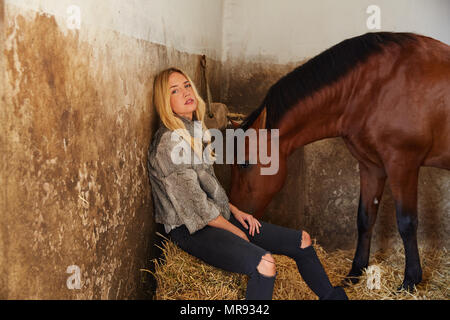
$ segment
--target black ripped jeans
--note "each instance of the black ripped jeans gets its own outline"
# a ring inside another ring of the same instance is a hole
[[[273,288],[276,275],[271,277],[259,273],[257,269],[262,257],[267,253],[285,255],[294,259],[301,275],[313,292],[321,299],[346,299],[345,292],[340,288],[333,288],[317,256],[313,246],[309,246],[303,249],[301,247],[302,231],[288,228],[260,221],[261,225],[259,235],[255,230],[255,235],[251,236],[238,220],[231,214],[229,221],[242,230],[248,236],[249,242],[234,234],[223,229],[207,226],[199,230],[191,235],[184,225],[174,228],[169,234],[172,241],[178,245],[181,249],[207,263],[213,266],[227,271],[249,275],[246,293],[246,300],[265,300],[272,299]]]

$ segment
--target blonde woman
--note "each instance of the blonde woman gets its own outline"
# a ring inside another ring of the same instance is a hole
[[[155,222],[163,224],[169,236],[181,249],[211,265],[232,272],[247,274],[249,278],[246,293],[246,299],[266,300],[272,298],[273,287],[277,272],[274,259],[270,253],[288,255],[296,261],[300,274],[311,289],[321,299],[348,299],[343,288],[332,286],[314,250],[309,236],[305,231],[290,229],[260,221],[229,203],[226,193],[216,177],[212,165],[204,161],[187,163],[174,161],[174,156],[179,155],[179,149],[174,152],[183,138],[189,146],[192,158],[203,156],[197,151],[202,149],[203,139],[195,136],[195,130],[201,128],[202,134],[208,132],[203,123],[205,104],[188,75],[180,69],[170,68],[163,71],[154,79],[154,103],[162,124],[154,135],[148,154],[148,167],[154,205]],[[174,138],[174,132],[181,133]]]

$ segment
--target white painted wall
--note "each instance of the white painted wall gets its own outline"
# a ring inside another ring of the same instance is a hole
[[[164,45],[187,53],[206,54],[213,59],[225,61],[232,59],[255,61],[262,59],[268,59],[280,64],[299,61],[309,58],[344,39],[367,32],[366,21],[369,16],[366,12],[367,6],[374,4],[381,8],[381,31],[408,31],[421,33],[450,44],[450,0],[323,0],[318,1],[304,0],[116,0],[6,0],[7,3],[38,11],[52,14],[64,20],[68,17],[67,8],[72,4],[80,7],[82,24],[113,30],[137,38]]]
[[[347,38],[375,30],[369,30],[366,25],[366,21],[369,16],[366,12],[368,5],[377,5],[381,11],[381,31],[406,31],[420,33],[450,44],[450,0],[347,0],[343,1],[329,0],[312,1],[308,0],[224,0],[222,60],[233,59],[257,61],[262,59],[271,61],[280,64],[299,61],[314,56],[329,47]]]
[[[55,15],[60,23],[64,23],[71,15],[66,10],[73,4],[80,8],[82,27],[88,26],[116,31],[129,36],[164,45],[184,52],[198,54],[205,54],[214,59],[220,60],[222,39],[222,0],[93,0],[6,0],[6,4],[12,4],[23,8]]]

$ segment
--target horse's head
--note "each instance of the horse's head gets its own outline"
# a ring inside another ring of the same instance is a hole
[[[262,216],[266,207],[274,196],[282,187],[284,183],[286,175],[286,157],[279,146],[278,130],[259,130],[265,128],[266,114],[265,107],[258,117],[245,131],[240,131],[245,133],[245,138],[234,144],[234,160],[232,166],[231,188],[230,195],[230,202],[244,212],[252,214],[258,219]],[[236,134],[241,127],[238,123],[232,121]],[[238,163],[240,153],[244,155]],[[240,143],[242,149],[238,148]]]

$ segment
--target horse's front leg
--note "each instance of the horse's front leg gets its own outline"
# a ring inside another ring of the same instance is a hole
[[[391,166],[388,170],[389,182],[395,200],[396,210],[397,226],[403,242],[405,250],[405,271],[403,283],[398,289],[404,289],[411,291],[415,285],[421,282],[422,278],[422,272],[417,242],[417,229],[418,225],[417,204],[417,196],[418,182],[419,166],[413,167],[405,165],[401,166],[396,164]]]
[[[366,166],[360,162],[360,197],[358,211],[357,221],[358,239],[357,246],[351,269],[344,282],[348,282],[357,283],[361,275],[364,268],[367,268],[369,260],[371,239],[373,227],[376,220],[378,208],[383,193],[386,177],[386,175],[383,169],[372,166]]]

